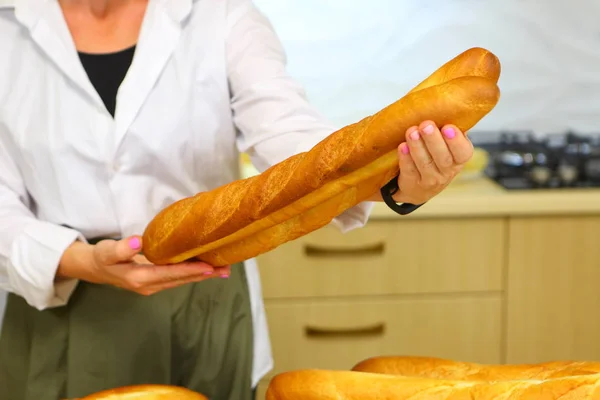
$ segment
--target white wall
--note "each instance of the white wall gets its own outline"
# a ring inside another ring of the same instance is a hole
[[[371,0],[255,0],[256,4],[270,17],[288,52],[290,72],[304,84],[311,100],[326,116],[339,125],[350,123],[376,111],[399,98],[443,63],[469,47],[478,46],[487,48],[499,56],[503,67],[500,83],[502,95],[499,105],[477,128],[523,128],[542,133],[570,128],[586,131],[600,130],[600,4],[600,0]]]
[[[522,128],[544,133],[574,129],[588,132],[600,130],[600,0],[362,0],[254,0],[272,21],[288,53],[290,73],[305,85],[310,99],[327,117],[340,126],[361,119],[401,97],[412,87],[446,61],[469,47],[482,46],[498,54],[503,66],[501,81],[502,98],[497,108],[478,125],[478,129]],[[0,315],[4,307],[4,296],[0,294]]]

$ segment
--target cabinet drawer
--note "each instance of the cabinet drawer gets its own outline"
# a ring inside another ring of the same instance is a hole
[[[270,376],[285,371],[310,368],[327,369],[349,369],[358,362],[369,357],[380,355],[419,355],[441,357],[477,362],[501,363],[501,300],[499,295],[481,295],[467,298],[449,298],[445,295],[438,299],[403,299],[305,302],[293,304],[277,304],[267,303],[267,315],[275,363],[275,367]]]
[[[323,228],[295,241],[289,242],[258,258],[264,297],[275,298],[338,296],[489,291],[502,290],[502,272],[505,250],[505,222],[502,218],[478,219],[405,220],[371,221],[363,228],[354,230],[344,234],[332,227]]]

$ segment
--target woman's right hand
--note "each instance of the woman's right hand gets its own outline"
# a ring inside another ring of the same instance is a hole
[[[151,295],[160,291],[193,282],[197,282],[217,277],[224,278],[228,277],[230,273],[230,266],[222,267],[214,267],[201,261],[187,262],[169,265],[155,265],[149,262],[140,252],[142,248],[141,238],[137,235],[120,240],[103,240],[94,245],[77,242],[73,243],[64,253],[56,275],[57,279],[73,278],[99,284],[108,284],[138,293],[142,295]]]

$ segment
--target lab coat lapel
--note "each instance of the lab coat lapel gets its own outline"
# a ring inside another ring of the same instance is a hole
[[[33,40],[45,54],[62,72],[64,76],[85,92],[90,99],[103,107],[102,100],[91,83],[78,57],[77,51],[69,31],[58,2],[51,0],[22,0],[16,3],[15,14],[17,19],[28,29]]]
[[[192,0],[151,0],[148,5],[148,9],[142,27],[135,55],[130,68],[119,90],[115,115],[116,127],[116,134],[115,152],[148,96],[176,47],[182,30],[181,24],[192,8]]]

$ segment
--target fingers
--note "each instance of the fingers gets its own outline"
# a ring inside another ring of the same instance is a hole
[[[452,155],[454,163],[460,165],[467,163],[473,155],[474,147],[471,141],[454,125],[445,125],[441,131],[446,144]]]
[[[188,264],[195,264],[204,266],[209,268],[208,270],[202,273],[204,275],[212,275],[220,277],[225,278],[229,277],[231,268],[230,266],[215,267],[200,261],[189,261]],[[138,254],[133,257],[132,259],[135,263],[140,264],[145,264],[149,265],[152,264],[144,255]],[[213,272],[210,272],[211,267]],[[180,263],[175,265],[181,265]]]
[[[215,270],[214,274],[217,275],[222,278],[228,278],[231,274],[231,266],[225,266],[221,267],[216,267],[214,268]]]
[[[193,282],[197,282],[208,279],[220,277],[225,278],[229,277],[230,271],[230,266],[216,268],[202,261],[191,261],[167,265],[154,265],[140,253],[142,248],[141,238],[136,235],[122,240],[104,240],[97,243],[94,247],[94,259],[96,272],[100,277],[99,281],[141,294],[146,295],[152,294],[162,290]]]
[[[188,280],[203,277],[207,277],[214,274],[214,269],[212,266],[202,262],[184,262],[172,265],[134,264],[124,277],[126,281],[132,288],[137,289],[173,282],[184,280]]]
[[[436,125],[431,121],[425,121],[420,124],[418,128],[426,148],[435,166],[435,171],[431,168],[432,172],[438,172],[444,175],[451,170],[454,164],[454,159],[442,134]]]
[[[160,282],[156,284],[147,286],[137,293],[144,295],[151,295],[159,292],[165,290],[177,287],[183,285],[192,283],[199,282],[210,279],[219,278],[228,278],[230,275],[230,267],[228,266],[226,267],[216,267],[214,272],[211,274],[204,274],[200,276],[193,276],[172,281],[166,282]]]
[[[403,143],[398,147],[399,168],[400,166],[401,175],[405,178],[415,180],[420,180],[420,174],[418,169],[410,153],[410,149],[407,143]]]
[[[421,204],[436,195],[448,185],[460,171],[463,166],[472,156],[474,149],[469,139],[455,125],[446,125],[440,130],[433,121],[425,121],[417,126],[413,126],[406,131],[406,143],[401,144],[398,149],[400,176],[398,181],[399,191],[394,195],[394,199],[399,202],[409,202],[417,204]]]
[[[434,174],[438,172],[435,162],[427,147],[428,142],[432,142],[429,134],[426,142],[424,138],[425,135],[420,131],[419,127],[412,127],[407,130],[406,138],[406,142],[409,148],[409,152],[419,172],[422,177]]]
[[[432,179],[439,175],[448,176],[453,176],[462,165],[469,161],[473,153],[473,146],[466,136],[455,125],[446,125],[441,130],[431,121],[424,121],[417,127],[411,127],[407,132],[407,142],[409,146],[412,157],[417,168],[424,179]]]
[[[94,247],[94,256],[95,262],[99,265],[110,265],[130,261],[135,255],[139,253],[142,247],[141,237],[133,236],[118,241],[112,240],[103,240],[97,243]]]
[[[146,257],[141,254],[136,254],[130,259],[134,262],[138,264],[152,264]]]

